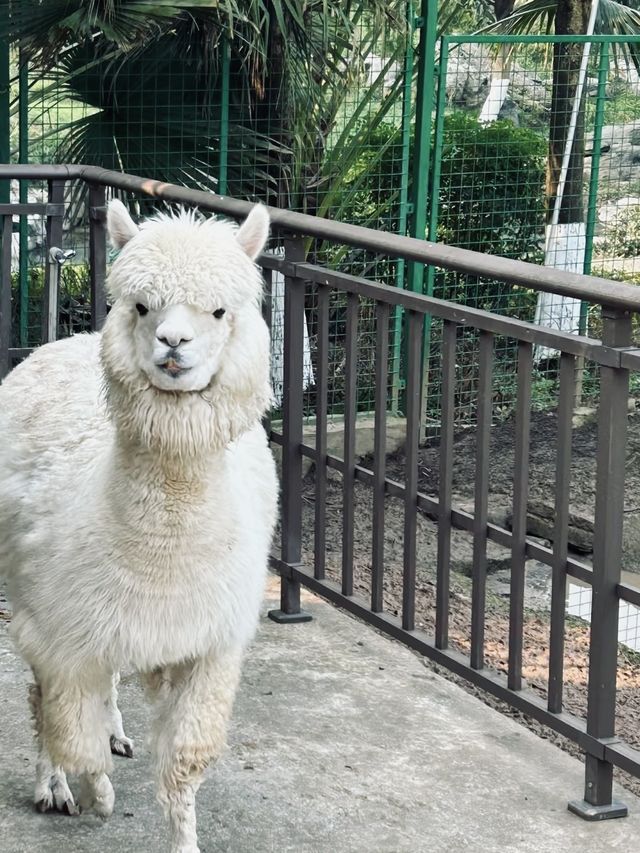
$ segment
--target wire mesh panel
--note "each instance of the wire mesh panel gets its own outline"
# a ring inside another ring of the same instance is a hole
[[[434,157],[437,164],[431,194],[429,237],[451,244],[577,272],[593,271],[613,279],[633,280],[634,152],[637,111],[640,104],[636,72],[626,40],[611,37],[493,36],[450,36],[442,40],[438,101],[434,127]],[[576,333],[598,335],[598,314],[576,300],[549,294],[537,296],[526,290],[464,274],[435,270],[428,281],[434,295]],[[535,385],[533,398],[541,404],[552,395],[558,379],[558,353],[538,346],[534,354]],[[513,352],[497,353],[496,379],[505,412],[514,407]],[[430,381],[425,398],[427,417],[437,406],[437,387]],[[583,383],[577,402],[588,402],[592,376],[582,376],[582,365],[576,364]],[[473,412],[461,386],[460,420],[470,417]],[[471,342],[468,360],[470,374],[477,374],[477,352]]]

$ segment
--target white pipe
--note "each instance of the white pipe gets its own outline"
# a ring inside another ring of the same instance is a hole
[[[591,42],[586,41],[584,47],[577,85],[563,158],[561,166],[558,184],[550,226],[547,230],[546,250],[548,254],[552,232],[558,225],[574,141],[580,107],[586,79],[588,63],[591,49]],[[600,0],[593,0],[586,35],[593,35],[600,3]]]

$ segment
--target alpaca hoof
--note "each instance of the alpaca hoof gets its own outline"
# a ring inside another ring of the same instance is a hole
[[[61,811],[66,814],[70,816],[77,816],[80,814],[80,810],[73,800],[66,800]]]
[[[45,797],[39,800],[34,803],[36,810],[41,813],[45,813],[53,809],[53,797],[51,796],[49,797]]]
[[[108,818],[113,812],[115,801],[115,796],[113,788],[107,775],[103,773],[94,775],[89,777],[85,776],[81,777],[81,785],[79,801],[81,811],[86,812],[93,810],[95,814],[104,819]]]
[[[54,811],[71,816],[79,816],[80,810],[73,798],[65,800],[64,802],[59,804],[52,794],[51,796],[46,796],[34,803],[36,810],[42,814]]]
[[[129,758],[133,758],[133,741],[126,737],[117,737],[114,735],[110,735],[110,744],[111,754],[118,755]]]
[[[34,803],[36,810],[42,813],[54,811],[71,816],[79,815],[79,809],[69,788],[65,774],[61,770],[56,772],[47,780],[37,785]]]

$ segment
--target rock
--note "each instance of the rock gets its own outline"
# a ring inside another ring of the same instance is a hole
[[[527,560],[525,567],[525,580],[524,605],[527,610],[546,611],[550,610],[551,594],[551,568],[535,560]],[[505,598],[510,598],[511,573],[510,569],[500,571],[488,580],[488,589],[492,592]]]
[[[628,210],[640,206],[640,197],[636,196],[624,196],[616,200],[608,202],[600,207],[597,213],[598,219],[603,225],[615,225],[624,215]],[[640,128],[638,128],[638,134],[640,137]]]
[[[575,408],[572,418],[572,423],[574,430],[595,421],[597,417],[597,407],[580,406]]]
[[[623,549],[621,566],[624,571],[640,574],[640,507],[634,504],[625,511],[623,522]]]
[[[640,120],[623,125],[607,125],[602,128],[600,171],[600,175],[615,175],[621,189],[621,197],[633,198],[625,193],[625,184],[635,184],[640,178]],[[593,134],[586,136],[586,149],[593,149]],[[587,158],[585,165],[587,176],[590,169],[590,158]],[[604,208],[610,209],[613,203],[609,202]]]
[[[530,501],[528,505],[527,522],[527,533],[553,542],[555,511],[554,507],[542,502]],[[591,516],[570,511],[568,537],[569,547],[580,553],[591,553],[593,549],[594,522]],[[508,519],[508,527],[512,527],[512,515]]]
[[[486,99],[489,89],[492,73],[493,57],[486,45],[472,44],[461,44],[449,53],[447,67],[446,87],[447,101],[452,105],[464,108],[480,108]],[[520,111],[541,113],[550,108],[551,92],[550,81],[546,84],[515,61],[511,67],[508,101],[500,117],[518,124]]]

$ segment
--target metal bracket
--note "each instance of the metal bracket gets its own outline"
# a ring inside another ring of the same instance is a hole
[[[103,222],[106,221],[106,214],[107,210],[106,206],[93,206],[89,208],[89,216],[90,220]]]
[[[570,801],[568,804],[568,810],[583,819],[589,821],[599,821],[624,817],[628,816],[628,807],[619,802],[613,802],[609,804],[597,806],[587,802],[585,799],[580,801]]]
[[[279,624],[292,624],[312,621],[313,617],[308,611],[301,610],[296,613],[286,613],[280,609],[272,610],[267,613],[269,619]]]

